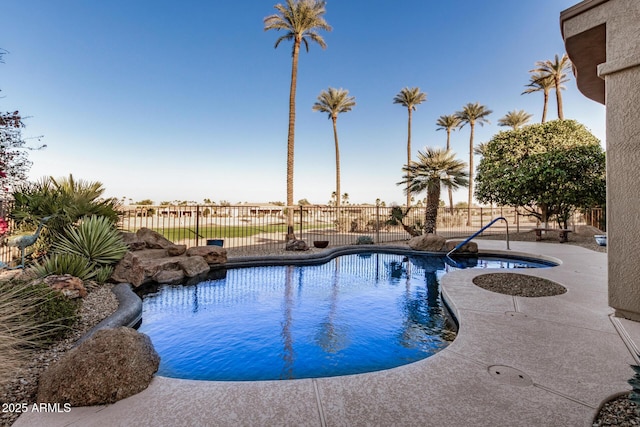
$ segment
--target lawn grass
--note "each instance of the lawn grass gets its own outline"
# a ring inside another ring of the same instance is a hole
[[[262,233],[279,233],[286,234],[287,230],[286,224],[280,224],[252,225],[224,226],[200,226],[198,230],[199,236],[196,235],[195,227],[182,227],[152,228],[152,230],[159,233],[169,240],[173,242],[186,239],[196,239],[198,236],[202,239],[227,238],[248,237]],[[303,229],[312,229],[333,227],[333,225],[328,224],[303,225]],[[296,224],[295,230],[299,231],[299,224]]]

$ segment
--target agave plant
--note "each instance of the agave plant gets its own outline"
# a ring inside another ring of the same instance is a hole
[[[33,265],[30,270],[38,277],[43,277],[54,274],[56,275],[69,274],[79,278],[84,281],[93,279],[97,273],[98,266],[94,263],[89,261],[84,257],[80,255],[74,254],[55,253],[44,257],[40,262]]]
[[[82,217],[94,215],[107,217],[112,223],[116,223],[118,218],[118,201],[114,198],[102,198],[104,190],[101,183],[81,180],[70,176],[62,178],[45,177],[35,182],[26,182],[15,187],[12,193],[14,204],[9,216],[14,222],[15,229],[22,232],[31,231],[36,227],[40,218],[47,216],[53,216],[34,248],[34,252],[41,254],[48,253],[56,235],[62,234],[66,226],[77,223]]]
[[[104,284],[110,277],[113,272],[113,267],[111,266],[104,266],[95,270],[95,275],[94,279],[97,283],[102,284]]]
[[[54,243],[52,247],[53,252],[57,254],[68,254],[80,256],[84,258],[89,262],[100,266],[113,264],[119,261],[128,250],[119,233],[108,218],[100,216],[92,216],[82,220],[77,226],[69,225]]]

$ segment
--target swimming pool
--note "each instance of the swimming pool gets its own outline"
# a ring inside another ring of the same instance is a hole
[[[226,270],[225,277],[187,286],[166,285],[144,297],[141,332],[148,334],[161,358],[158,375],[169,377],[204,380],[244,381],[325,377],[376,371],[395,367],[429,357],[446,347],[455,337],[457,327],[441,301],[438,278],[455,268],[444,257],[424,255],[416,256],[382,253],[362,253],[339,256],[321,265],[251,267]],[[467,267],[484,268],[512,268],[545,267],[549,264],[496,258],[464,258]]]

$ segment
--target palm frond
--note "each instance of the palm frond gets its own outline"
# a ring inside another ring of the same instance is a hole
[[[286,4],[276,4],[274,7],[278,13],[265,17],[263,21],[264,25],[264,31],[274,30],[279,31],[285,31],[286,33],[278,38],[275,44],[276,49],[282,41],[294,40],[294,45],[298,41],[305,46],[305,48],[308,52],[309,46],[308,40],[315,42],[322,48],[326,49],[326,44],[324,40],[317,31],[319,30],[332,31],[331,27],[322,16],[326,13],[325,5],[325,1],[321,0],[287,0]]]
[[[337,118],[338,114],[350,111],[356,104],[354,97],[349,96],[348,90],[329,87],[327,91],[323,90],[318,97],[316,103],[312,106],[312,110],[322,112],[328,113],[328,119]]]
[[[393,102],[395,104],[399,104],[411,110],[416,110],[416,106],[427,100],[427,94],[420,91],[420,87],[415,87],[411,88],[405,87],[394,97]]]

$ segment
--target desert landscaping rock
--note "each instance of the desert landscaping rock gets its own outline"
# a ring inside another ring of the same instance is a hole
[[[193,277],[208,272],[211,265],[221,264],[227,260],[225,249],[212,250],[207,247],[200,252],[210,254],[209,258],[211,262],[207,262],[204,257],[196,255],[201,250],[196,248],[185,251],[186,255],[176,256],[170,256],[168,249],[148,249],[131,252],[127,252],[123,258],[116,266],[112,275],[111,279],[119,283],[129,283],[136,287],[152,282],[163,283],[178,283],[180,274],[184,277]],[[181,273],[175,273],[178,269]]]
[[[145,227],[141,227],[136,233],[138,240],[145,242],[147,248],[152,249],[165,249],[174,245],[175,244],[160,234],[152,230]]]
[[[79,315],[79,320],[72,328],[66,338],[43,349],[34,352],[22,368],[18,370],[12,378],[0,379],[0,402],[35,402],[39,377],[49,365],[63,356],[65,352],[72,348],[76,341],[90,329],[115,311],[118,306],[117,300],[109,285],[97,286],[87,286],[88,294],[82,301]],[[2,412],[0,416],[0,426],[10,426],[20,414],[19,412]]]
[[[478,253],[478,246],[476,242],[471,241],[466,243],[456,250],[456,253],[471,253],[475,254]],[[457,245],[463,242],[463,240],[451,240],[446,242],[446,249],[447,253],[454,249]]]
[[[55,403],[69,403],[73,406],[86,406],[112,403],[138,393],[147,388],[158,368],[160,360],[148,336],[130,328],[121,327],[112,329],[98,331],[93,337],[71,350],[44,372],[40,379],[37,398],[38,402]]]
[[[186,245],[171,245],[173,246],[169,246],[166,248],[168,256],[180,256],[186,253],[187,249]]]
[[[151,276],[152,280],[159,284],[178,284],[182,282],[185,278],[185,273],[181,270],[162,270]]]
[[[40,280],[52,289],[60,292],[68,298],[70,299],[83,298],[87,296],[87,291],[82,280],[69,274],[62,275],[54,275],[48,276]],[[39,280],[35,282],[41,281]]]
[[[436,234],[426,234],[411,238],[408,243],[409,247],[414,250],[433,252],[439,252],[443,251],[446,246],[446,239]]]
[[[199,256],[203,258],[208,264],[221,264],[227,262],[227,250],[217,246],[200,246],[188,248],[186,252],[187,256]]]
[[[186,276],[191,278],[208,272],[210,268],[209,264],[205,261],[203,257],[199,256],[189,256],[187,257],[183,257],[179,260],[179,264],[185,275]]]
[[[472,280],[474,284],[486,290],[499,293],[513,296],[530,297],[539,297],[560,295],[567,291],[565,287],[555,282],[539,277],[513,273],[490,273],[477,276]]]

